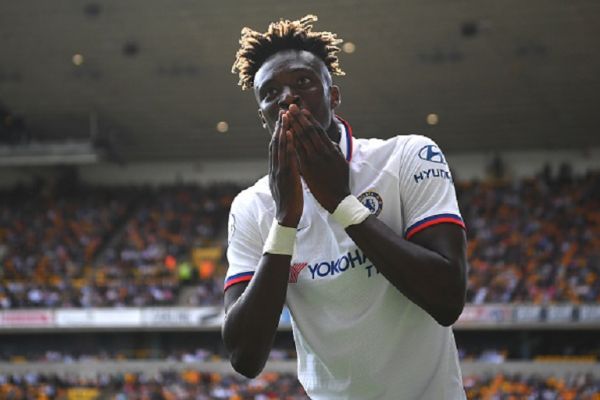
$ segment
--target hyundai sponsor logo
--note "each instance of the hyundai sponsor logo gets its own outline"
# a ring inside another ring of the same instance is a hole
[[[439,178],[447,180],[453,182],[452,176],[450,172],[443,169],[435,168],[431,168],[429,169],[420,171],[418,174],[414,174],[414,179],[417,184],[427,179],[434,178]]]
[[[427,145],[420,149],[418,154],[419,158],[423,159],[423,160],[441,164],[446,164],[446,161],[440,149],[435,145]]]

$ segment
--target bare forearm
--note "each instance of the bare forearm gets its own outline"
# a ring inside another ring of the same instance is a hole
[[[451,259],[444,256],[419,244],[407,241],[375,217],[371,216],[360,224],[350,226],[345,230],[353,240],[380,272],[401,292],[408,298],[427,312],[442,325],[451,325],[461,313],[464,304],[466,281],[465,273],[466,267],[463,261],[465,257],[464,246],[464,236],[457,239],[462,239],[462,243],[455,243],[454,247],[460,249],[458,256]],[[453,226],[447,226],[442,229],[461,229]]]
[[[231,363],[236,370],[244,375],[251,377],[257,376],[263,368],[269,355],[285,300],[289,274],[290,256],[265,254],[262,258],[257,271],[241,297],[228,309],[223,327],[223,336],[225,344],[231,354]]]
[[[269,149],[269,187],[275,206],[275,215],[276,223],[272,226],[263,248],[264,253],[260,260],[255,273],[247,287],[230,288],[225,294],[226,318],[223,327],[224,342],[231,353],[231,363],[237,371],[249,377],[254,377],[263,369],[272,345],[285,300],[291,260],[297,227],[303,211],[303,191],[287,115],[281,108]]]

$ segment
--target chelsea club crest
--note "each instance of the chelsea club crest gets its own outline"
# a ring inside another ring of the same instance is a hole
[[[374,216],[378,216],[382,210],[383,202],[381,196],[377,193],[373,191],[367,191],[358,196],[358,200],[365,206],[367,207]]]

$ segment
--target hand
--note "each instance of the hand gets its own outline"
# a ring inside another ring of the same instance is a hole
[[[303,193],[292,133],[289,129],[289,117],[282,111],[279,116],[269,148],[269,185],[276,208],[276,218],[279,224],[290,227],[297,227],[303,211]]]
[[[286,114],[289,118],[288,123],[293,134],[295,149],[299,162],[300,171],[311,192],[324,209],[332,213],[346,196],[350,194],[349,183],[349,166],[338,145],[333,143],[309,111],[305,109],[301,110],[297,105],[292,104]]]

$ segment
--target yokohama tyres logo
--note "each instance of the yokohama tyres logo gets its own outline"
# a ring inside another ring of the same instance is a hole
[[[309,263],[295,263],[290,267],[289,283],[297,283],[298,277],[300,273],[308,264]]]

